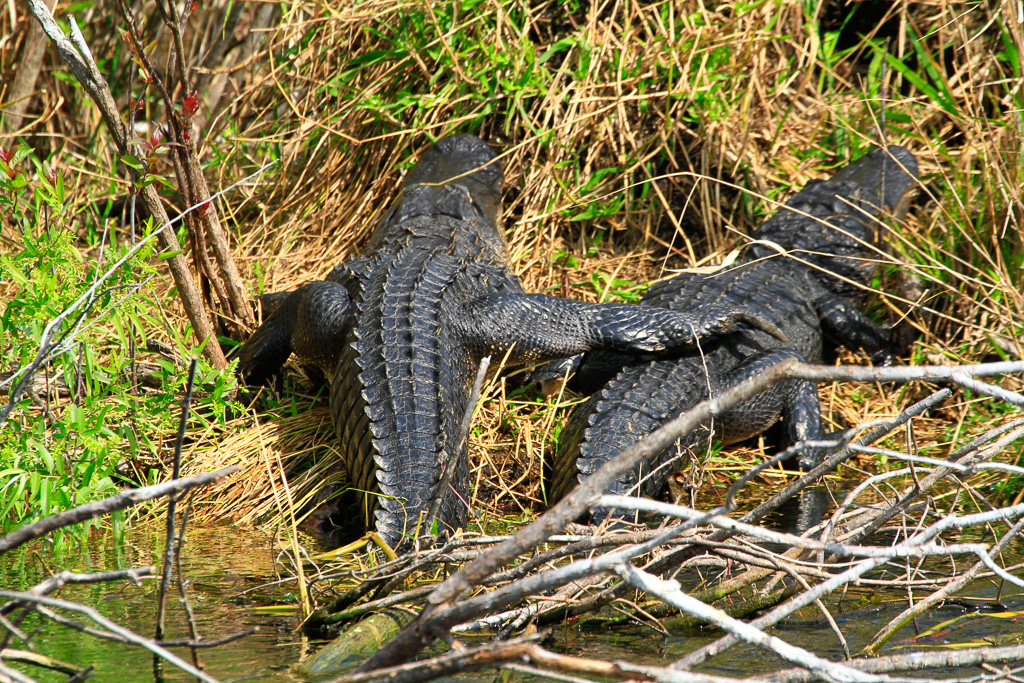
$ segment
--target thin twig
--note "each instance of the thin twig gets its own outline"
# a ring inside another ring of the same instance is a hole
[[[82,522],[111,512],[129,507],[145,501],[217,482],[241,469],[239,465],[232,465],[212,472],[126,491],[102,500],[76,507],[23,527],[0,539],[0,555],[10,550],[65,526]]]
[[[239,632],[218,638],[210,639],[182,639],[161,641],[157,643],[163,647],[186,647],[194,649],[203,649],[217,647],[235,641],[253,634],[259,632],[259,627],[254,627]]]
[[[478,404],[483,385],[491,360],[489,355],[481,359],[471,393],[459,427],[458,438],[455,445],[443,466],[443,470],[427,515],[425,528],[429,530],[433,528],[441,503],[447,493],[452,474],[459,465],[458,461],[464,449],[468,436],[472,418]]]
[[[209,683],[218,683],[217,679],[195,668],[191,665],[152,641],[136,634],[129,630],[124,628],[103,616],[93,608],[68,601],[13,591],[0,590],[0,597],[21,602],[44,605],[49,607],[64,609],[85,615],[104,628],[137,645],[141,646],[189,674]]]
[[[174,558],[176,502],[178,498],[176,492],[168,496],[166,515],[166,526],[163,564],[158,592],[156,628],[155,638],[159,641],[163,639],[165,623],[166,603],[170,585]],[[193,357],[190,364],[185,393],[181,402],[181,413],[174,447],[171,478],[172,482],[180,478],[181,453],[190,410],[196,370],[198,359]],[[192,639],[197,639],[194,633]]]

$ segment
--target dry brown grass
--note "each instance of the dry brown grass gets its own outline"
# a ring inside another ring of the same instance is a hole
[[[456,16],[451,31],[426,3],[375,0],[358,5],[292,1],[256,56],[235,68],[225,105],[207,126],[221,159],[211,170],[211,186],[224,186],[274,155],[284,163],[222,208],[238,228],[234,246],[244,274],[267,291],[286,290],[322,275],[357,252],[399,186],[400,172],[429,142],[450,132],[472,130],[501,148],[506,176],[505,224],[515,269],[528,289],[596,301],[609,293],[588,283],[595,272],[645,284],[675,269],[718,263],[786,195],[877,142],[883,98],[871,93],[879,73],[870,71],[872,52],[863,41],[842,57],[828,58],[828,30],[837,30],[849,7],[824,2],[810,15],[802,2],[764,3],[748,11],[696,2],[601,3],[570,12],[559,2],[485,2]],[[922,163],[921,200],[891,233],[879,258],[886,265],[871,309],[890,324],[899,321],[917,331],[907,362],[972,362],[1004,355],[1020,357],[1022,245],[1020,83],[997,51],[1024,45],[1013,2],[976,5],[930,0],[897,3],[864,34],[891,37],[890,51],[923,73],[929,58],[949,93],[948,106],[890,67],[886,77],[886,142],[908,146]],[[188,453],[190,471],[241,461],[246,472],[216,492],[203,510],[219,518],[276,524],[285,474],[296,506],[314,494],[332,457],[333,433],[321,402],[310,411],[302,398],[296,417],[278,419],[250,411]],[[486,517],[519,517],[544,505],[538,468],[570,401],[542,403],[510,396],[498,385],[489,392],[475,422],[471,445],[475,506]],[[827,426],[840,427],[895,413],[919,392],[919,388],[835,386],[821,388]],[[956,440],[1002,418],[981,404],[960,397],[914,427],[919,446],[945,454]],[[102,156],[75,160],[76,181],[90,198],[111,164]],[[50,117],[43,128],[78,141],[96,118],[87,109],[68,121]],[[523,51],[525,42],[537,47],[534,59],[566,37],[577,41],[537,68]],[[419,49],[358,68],[343,81],[336,80],[379,51],[402,49],[402,41]],[[620,202],[602,217],[573,221],[585,208]],[[422,17],[421,36],[394,28],[413,13]],[[756,448],[731,452],[733,467],[762,456]],[[730,467],[713,465],[705,473],[711,480],[725,476]],[[922,36],[928,57],[913,57],[915,37]],[[498,77],[507,81],[486,98],[487,82]],[[59,83],[49,98],[75,98]],[[404,98],[415,103],[398,113],[390,107]]]

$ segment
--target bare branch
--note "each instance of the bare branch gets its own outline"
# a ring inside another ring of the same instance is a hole
[[[68,16],[72,29],[72,40],[65,37],[43,0],[28,0],[29,8],[69,68],[99,108],[102,117],[120,155],[130,155],[127,130],[119,115],[111,92],[99,71],[73,17]],[[150,184],[141,190],[140,195],[149,213],[161,227],[153,233],[158,237],[163,248],[174,254],[167,261],[198,342],[204,345],[204,354],[217,369],[224,369],[228,363],[217,342],[211,320],[203,305],[201,296],[183,255],[174,232],[163,229],[171,223],[154,186]],[[206,205],[208,191],[193,208]],[[0,427],[6,418],[6,414],[0,414]]]
[[[680,415],[609,461],[556,505],[510,539],[487,550],[478,558],[463,567],[436,589],[419,617],[359,667],[361,672],[407,660],[425,646],[460,622],[474,617],[486,610],[500,608],[510,600],[519,599],[530,580],[522,581],[514,590],[507,587],[488,593],[486,599],[472,598],[455,603],[461,596],[516,557],[547,540],[595,504],[606,486],[647,457],[670,446],[674,441],[715,416],[720,416],[740,402],[785,379],[799,378],[814,381],[900,381],[949,379],[954,375],[988,376],[1024,371],[1024,362],[1009,362],[967,366],[929,366],[892,368],[815,366],[785,360],[765,372],[738,385]],[[807,483],[826,471],[831,458],[801,479]],[[866,565],[880,560],[869,560],[862,564]]]
[[[941,652],[914,652],[905,654],[884,656],[845,662],[848,667],[875,673],[912,670],[938,669],[944,672],[962,667],[1011,662],[1018,662],[1024,659],[1024,644],[1004,647],[983,647]],[[815,680],[814,674],[804,670],[783,670],[767,676],[748,679],[748,683],[808,683]]]
[[[83,614],[104,628],[134,644],[141,646],[175,666],[207,683],[218,683],[216,679],[191,665],[152,641],[142,637],[108,619],[92,608],[72,602],[41,596],[13,591],[0,590],[0,597],[25,603],[43,605],[53,608],[59,608]]]
[[[157,598],[157,613],[155,638],[159,641],[163,638],[165,622],[166,602],[170,584],[175,553],[175,530],[176,520],[175,515],[178,492],[173,492],[168,497],[166,516],[166,524],[164,558]],[[174,447],[171,477],[172,481],[180,479],[181,453],[190,410],[197,363],[197,359],[193,358],[190,364],[185,394],[181,402],[181,414]]]
[[[615,568],[616,574],[635,587],[656,596],[678,608],[726,631],[735,637],[768,650],[789,661],[804,667],[830,680],[841,681],[882,681],[884,678],[824,660],[806,650],[791,645],[774,636],[769,636],[758,628],[736,619],[691,597],[682,591],[678,582],[674,580],[663,580],[624,562]]]
[[[232,465],[216,471],[145,487],[129,490],[102,500],[73,508],[21,528],[0,539],[0,555],[27,542],[43,536],[59,528],[77,523],[132,506],[145,501],[216,482],[240,469],[238,465]]]

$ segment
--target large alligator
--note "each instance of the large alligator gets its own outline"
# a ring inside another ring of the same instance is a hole
[[[684,274],[652,285],[641,303],[683,312],[709,305],[754,309],[785,334],[785,342],[754,329],[741,329],[675,357],[643,362],[617,354],[598,351],[578,356],[569,386],[580,393],[596,393],[571,413],[547,477],[549,497],[555,501],[620,451],[699,402],[789,357],[812,363],[821,361],[823,334],[848,347],[866,352],[875,364],[888,364],[893,356],[889,334],[857,310],[875,270],[879,220],[884,214],[901,215],[918,172],[915,157],[903,147],[874,150],[825,181],[812,181],[754,233],[754,241],[740,262],[708,274]],[[700,458],[714,439],[730,444],[761,433],[782,417],[790,444],[820,436],[820,404],[814,383],[788,380],[734,408],[711,425],[704,425],[618,480],[608,491],[615,494],[654,495],[662,488],[668,474],[688,457]],[[814,464],[815,450],[803,450],[800,463],[803,468]],[[605,519],[611,510],[593,510],[593,521]]]
[[[468,447],[459,448],[457,433],[481,359],[489,354],[509,364],[534,363],[599,348],[641,354],[691,346],[696,339],[733,330],[742,322],[780,333],[739,307],[712,305],[690,313],[620,304],[592,304],[525,292],[510,266],[503,233],[498,227],[502,170],[493,152],[481,139],[457,134],[432,145],[404,179],[403,191],[372,236],[367,253],[336,268],[325,280],[309,283],[284,296],[271,297],[278,307],[243,346],[239,373],[250,383],[261,383],[277,372],[292,352],[330,381],[330,407],[353,491],[360,492],[367,527],[375,514],[377,531],[394,547],[435,526],[424,518],[436,496],[443,495],[437,515],[438,529],[442,534],[465,525],[468,511]],[[453,466],[447,491],[438,491],[445,466]]]

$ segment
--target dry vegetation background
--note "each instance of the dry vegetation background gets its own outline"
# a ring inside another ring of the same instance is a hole
[[[399,186],[401,173],[429,143],[450,132],[473,132],[501,150],[506,175],[504,219],[515,269],[528,289],[592,300],[637,297],[641,286],[674,270],[720,263],[785,197],[883,141],[908,147],[922,163],[919,197],[906,220],[888,233],[871,314],[898,329],[907,364],[969,362],[1021,357],[1022,168],[1021,8],[1017,2],[651,2],[400,1],[254,3],[201,2],[187,24],[185,48],[202,104],[197,115],[208,185],[223,188],[275,158],[279,163],[217,203],[250,294],[292,289],[357,253]],[[96,111],[50,48],[42,54],[38,79],[25,90],[18,78],[31,67],[32,30],[24,6],[15,2],[0,17],[0,99],[6,150],[18,139],[32,147],[40,173],[61,170],[70,206],[66,225],[83,257],[95,259],[104,229],[116,240],[126,240],[121,208],[127,185]],[[187,472],[242,461],[245,472],[208,497],[200,511],[207,517],[272,524],[291,499],[298,510],[335,471],[332,432],[324,400],[313,400],[301,375],[292,372],[285,393],[227,422],[195,420],[186,450]],[[486,519],[517,519],[544,506],[539,469],[569,405],[510,394],[501,385],[492,387],[473,427],[474,509]],[[57,16],[73,11],[123,111],[141,92],[141,78],[117,29],[121,19],[109,0],[58,6]],[[841,427],[896,413],[924,390],[917,386],[822,386],[826,427]],[[938,457],[1000,416],[961,392],[916,425],[917,448]],[[161,313],[148,318],[144,336],[177,344],[185,323],[161,264],[147,290]],[[150,1],[132,5],[157,64],[167,64],[168,45]],[[761,457],[756,444],[710,466],[709,476],[723,476]],[[0,256],[20,249],[22,228],[1,218]],[[173,434],[164,434],[135,470],[162,466]],[[165,119],[165,104],[149,93],[136,117],[145,123]],[[17,290],[17,282],[0,278],[0,300]],[[182,199],[170,187],[162,194],[179,211]]]

